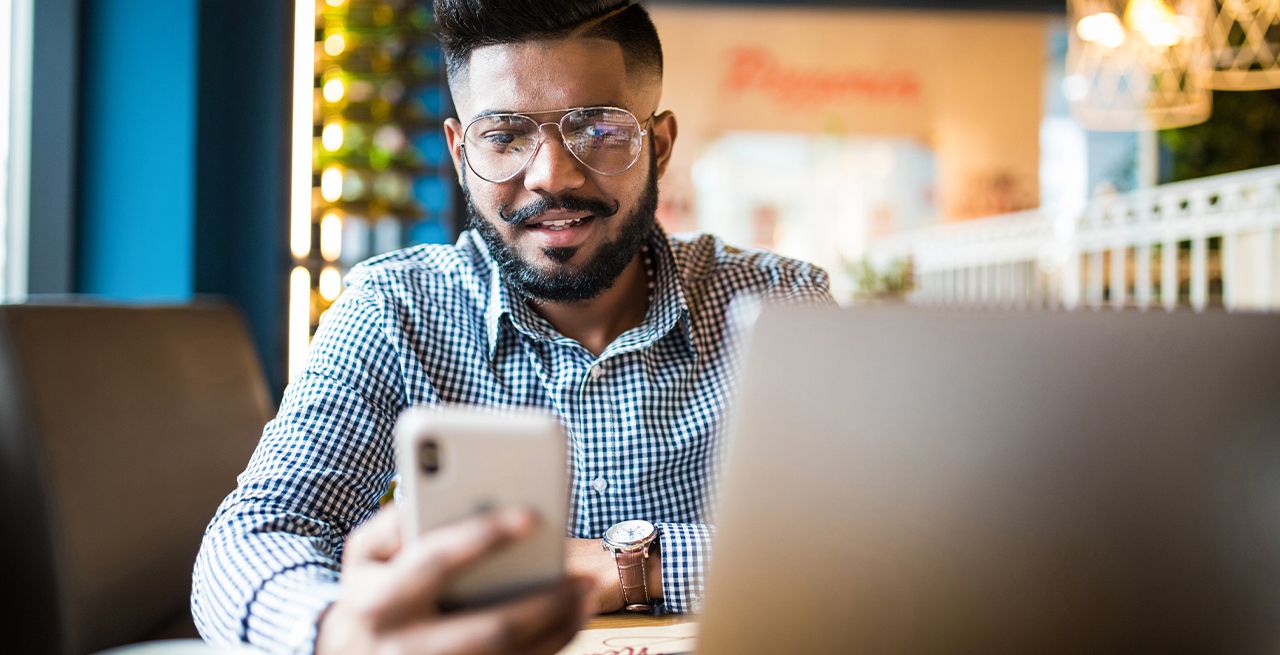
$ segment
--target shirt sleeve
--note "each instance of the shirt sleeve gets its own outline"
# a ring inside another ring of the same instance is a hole
[[[323,316],[306,369],[287,387],[277,416],[268,425],[235,490],[222,503],[208,527],[194,568],[191,610],[201,635],[212,643],[246,643],[269,653],[313,653],[318,618],[336,598],[342,548],[348,532],[376,512],[379,498],[395,472],[390,434],[404,397],[393,345],[382,328],[385,309],[377,296],[352,287]]]
[[[704,591],[705,572],[711,557],[714,529],[713,525],[698,523],[659,523],[658,527],[662,566],[663,604],[665,610],[674,613],[700,612]],[[829,277],[825,270],[810,264],[788,259],[786,264],[773,268],[772,283],[762,295],[764,301],[772,304],[836,306],[835,301],[830,291]],[[742,313],[752,314],[758,307],[759,295],[749,304],[755,307],[731,306],[727,320],[738,323],[750,322]]]
[[[771,303],[786,305],[808,305],[835,306],[836,302],[831,294],[829,276],[825,270],[817,266],[802,262],[796,262],[794,267],[784,274],[781,281],[766,294],[766,300]]]
[[[673,613],[700,612],[704,588],[705,571],[711,555],[711,542],[715,528],[705,524],[677,523],[661,523],[656,526],[659,531],[659,543],[662,572],[663,610]]]

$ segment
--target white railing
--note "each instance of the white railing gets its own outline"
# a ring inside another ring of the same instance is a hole
[[[919,304],[985,304],[1066,307],[1136,306],[1145,309],[1157,303],[1170,311],[1183,304],[1199,311],[1219,302],[1228,310],[1280,311],[1280,243],[1280,165],[1096,198],[1079,216],[1053,216],[1041,210],[947,224],[899,234],[873,242],[869,253],[874,263],[907,257],[913,262],[916,286],[909,299]]]

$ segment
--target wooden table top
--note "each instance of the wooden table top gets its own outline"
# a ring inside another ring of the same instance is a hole
[[[672,614],[658,617],[642,614],[616,613],[597,616],[587,621],[583,629],[622,628],[652,626],[665,626],[689,622],[695,620],[696,616],[681,614]]]

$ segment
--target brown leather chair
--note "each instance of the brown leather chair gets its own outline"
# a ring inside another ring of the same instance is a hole
[[[140,640],[196,636],[188,608],[192,567],[205,527],[247,461],[272,408],[261,369],[240,317],[226,306],[0,305],[0,553],[1,651],[28,654],[79,654]]]

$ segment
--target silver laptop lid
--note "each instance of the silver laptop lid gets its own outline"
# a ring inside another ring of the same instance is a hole
[[[1259,652],[1280,650],[1280,316],[1107,313],[1048,314],[780,308],[765,310],[752,338],[733,420],[699,653]]]

